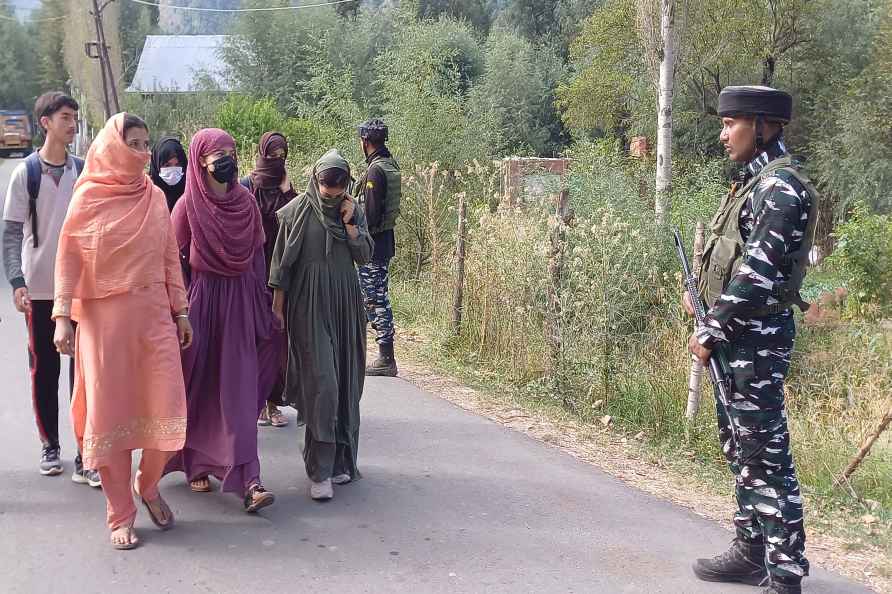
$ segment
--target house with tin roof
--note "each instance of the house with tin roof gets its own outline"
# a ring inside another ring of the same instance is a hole
[[[175,94],[213,91],[225,93],[235,91],[235,82],[222,56],[222,50],[229,36],[225,35],[147,35],[134,77],[126,92],[145,94]]]

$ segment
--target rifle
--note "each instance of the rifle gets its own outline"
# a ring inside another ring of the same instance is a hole
[[[729,394],[732,380],[726,355],[724,351],[723,345],[716,345],[709,360],[709,369],[711,381],[716,388],[719,401],[727,416],[731,433],[732,442],[735,452],[739,452],[739,437],[731,415]],[[691,271],[680,233],[678,229],[674,227],[673,234],[678,256],[682,267],[684,279],[684,286],[694,310],[695,323],[699,327],[703,326],[706,313],[705,305],[699,295],[697,278]]]

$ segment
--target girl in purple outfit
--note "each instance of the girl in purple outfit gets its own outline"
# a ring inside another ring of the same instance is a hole
[[[261,484],[256,421],[278,372],[270,294],[266,286],[265,239],[260,212],[252,194],[238,183],[235,143],[230,135],[219,129],[203,129],[193,137],[189,151],[186,191],[171,213],[178,243],[188,276],[189,317],[195,333],[193,345],[182,355],[187,397],[187,426],[185,447],[169,463],[165,472],[184,471],[194,492],[211,491],[210,475],[222,482],[221,490],[243,496],[245,511],[254,512],[273,503],[275,497]]]

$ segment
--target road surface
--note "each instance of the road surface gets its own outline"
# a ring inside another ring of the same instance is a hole
[[[300,452],[302,433],[294,427],[261,429],[260,445],[264,482],[277,496],[277,504],[254,517],[241,512],[241,502],[232,495],[190,493],[181,474],[165,477],[160,487],[178,518],[174,530],[163,533],[153,528],[142,506],[136,524],[143,546],[129,552],[111,550],[105,525],[105,502],[101,492],[69,481],[74,444],[65,406],[61,422],[65,475],[44,478],[36,472],[40,449],[31,410],[23,318],[13,310],[8,285],[0,280],[0,379],[3,385],[0,430],[0,590],[6,594],[281,593],[322,591],[392,593],[747,593],[759,591],[747,586],[707,584],[696,580],[689,569],[691,559],[723,551],[733,535],[685,509],[643,493],[562,452],[458,408],[399,379],[370,378],[364,397],[360,463],[365,479],[337,489],[334,501],[322,505],[309,500]],[[806,592],[858,594],[869,590],[815,568]],[[0,190],[5,190],[14,160],[1,160]]]

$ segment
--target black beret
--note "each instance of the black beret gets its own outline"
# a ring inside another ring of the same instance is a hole
[[[732,117],[740,115],[759,115],[786,123],[791,120],[792,112],[792,99],[791,95],[783,91],[763,86],[728,86],[723,89],[719,95],[718,102],[718,116],[723,117]]]

